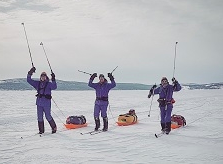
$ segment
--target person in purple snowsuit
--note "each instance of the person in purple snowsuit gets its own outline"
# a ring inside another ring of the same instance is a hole
[[[111,82],[112,83],[108,83],[103,74],[100,74],[99,77],[99,82],[97,83],[93,83],[94,78],[98,76],[97,75],[95,72],[90,78],[88,85],[90,87],[95,89],[96,93],[96,98],[95,102],[94,111],[95,127],[95,131],[97,131],[100,127],[100,121],[99,116],[101,111],[101,116],[103,119],[103,124],[104,126],[102,130],[105,131],[109,130],[108,129],[108,124],[107,111],[108,103],[109,105],[108,98],[108,94],[110,90],[111,89],[115,87],[116,85],[113,75],[110,73],[108,73],[108,77],[110,78]]]
[[[148,97],[149,98],[154,94],[159,94],[159,99],[157,100],[159,103],[160,110],[161,116],[161,129],[163,133],[169,134],[171,130],[171,114],[173,106],[173,100],[174,102],[173,96],[173,92],[175,91],[179,91],[181,90],[181,86],[175,78],[172,79],[173,83],[173,85],[170,85],[166,77],[161,78],[161,82],[160,87],[156,88],[157,86],[155,85],[151,88]]]
[[[53,72],[51,75],[52,79],[51,77],[52,82],[50,82],[48,77],[46,73],[44,72],[41,73],[40,80],[35,80],[31,79],[32,74],[36,71],[35,67],[32,67],[28,73],[27,78],[27,82],[37,90],[36,100],[37,110],[37,116],[38,122],[39,134],[40,134],[44,133],[45,129],[44,126],[43,113],[45,113],[45,116],[50,125],[52,129],[52,133],[56,133],[57,129],[56,123],[55,122],[51,115],[51,98],[52,98],[51,94],[51,90],[53,90],[57,89],[57,84],[55,79],[55,75]]]

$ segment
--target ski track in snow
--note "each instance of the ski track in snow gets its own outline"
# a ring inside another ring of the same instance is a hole
[[[52,114],[58,126],[58,133],[52,135],[47,121],[45,121],[46,134],[41,137],[37,134],[36,106],[35,105],[35,91],[0,91],[0,108],[1,112],[0,123],[0,136],[1,140],[0,145],[0,163],[76,163],[80,164],[103,163],[132,163],[136,164],[161,163],[200,163],[205,164],[214,163],[219,164],[223,163],[223,156],[222,152],[223,144],[223,129],[222,125],[223,121],[222,107],[223,94],[222,90],[184,90],[174,94],[176,101],[173,111],[173,113],[184,115],[187,121],[187,126],[180,129],[173,130],[168,136],[164,135],[159,138],[155,138],[154,134],[160,132],[159,114],[157,98],[155,95],[150,117],[148,117],[149,108],[151,100],[147,98],[148,91],[110,91],[110,111],[108,108],[109,126],[109,131],[94,135],[87,134],[83,135],[80,134],[94,129],[93,110],[95,93],[92,91],[54,91],[53,94],[54,99],[63,113],[60,112],[52,101]],[[81,129],[71,130],[66,130],[62,124],[61,120],[65,122],[64,116],[75,115],[81,114],[85,115],[90,126]],[[130,108],[134,108],[138,114],[139,123],[128,127],[118,127],[115,123],[119,114],[127,113]]]

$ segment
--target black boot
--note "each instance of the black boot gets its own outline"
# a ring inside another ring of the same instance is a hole
[[[44,128],[44,122],[42,121],[38,121],[39,134],[40,134],[44,133],[45,129]]]
[[[167,122],[166,125],[166,134],[169,134],[171,130],[171,122]]]
[[[108,129],[108,118],[106,116],[104,119],[103,117],[103,122],[104,126],[102,130],[105,131],[109,130]]]
[[[99,131],[98,130],[100,127],[100,119],[99,118],[95,118],[95,131]]]
[[[164,134],[166,129],[166,124],[165,123],[161,123],[161,128],[162,128],[161,130]]]
[[[50,122],[49,120],[50,127],[51,126],[52,132],[53,133],[51,134],[56,133],[57,129],[56,123],[55,122],[53,118]]]

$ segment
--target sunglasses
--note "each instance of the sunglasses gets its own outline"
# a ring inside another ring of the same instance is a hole
[[[41,74],[41,77],[46,77],[46,74]]]
[[[161,81],[161,83],[168,83],[168,81],[164,79],[164,80]]]

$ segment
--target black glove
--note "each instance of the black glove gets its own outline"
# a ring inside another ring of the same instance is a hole
[[[174,83],[177,81],[173,76],[172,81]]]
[[[152,96],[154,88],[153,90],[153,86],[150,90],[149,95],[148,93],[148,98],[150,98]]]
[[[173,76],[172,81],[175,86],[178,82]]]
[[[95,77],[97,77],[97,73],[95,73],[91,75],[90,79],[93,80],[94,80]]]
[[[108,73],[108,76],[112,82],[114,79],[114,78],[112,74],[113,73]]]
[[[55,75],[52,71],[51,78],[52,79],[50,80],[55,81]]]
[[[33,67],[29,70],[31,71],[28,71],[28,74],[31,75],[34,73],[35,73],[36,69],[37,68]]]
[[[154,89],[158,86],[156,84],[152,86],[152,89]]]
[[[175,78],[174,76],[172,79],[173,84],[174,83],[176,79]]]
[[[148,95],[148,97],[149,99],[152,95],[151,91]]]

